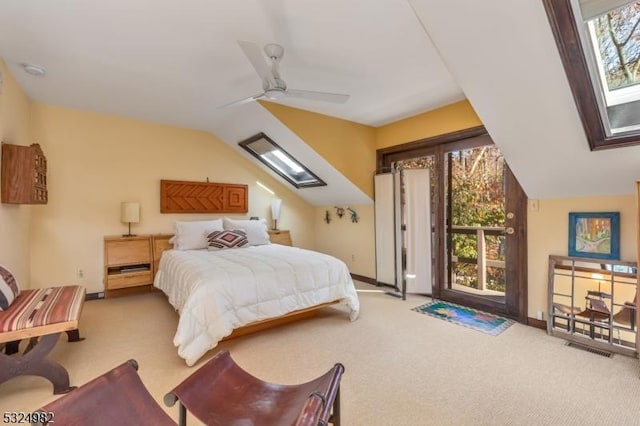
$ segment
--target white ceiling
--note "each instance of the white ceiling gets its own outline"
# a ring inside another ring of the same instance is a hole
[[[635,181],[640,179],[640,146],[594,152],[590,151],[544,9],[542,0],[411,0],[448,68],[462,88],[494,141],[500,148],[518,180],[530,198],[552,198],[580,196],[632,194],[635,190]]]
[[[640,148],[626,148],[593,153],[589,151],[540,0],[411,0],[425,26],[425,32],[407,0],[109,0],[1,0],[0,5],[0,54],[33,101],[211,131],[232,146],[259,130],[277,132],[291,150],[305,151],[312,171],[318,164],[330,176],[318,174],[326,181],[340,181],[336,171],[257,105],[218,111],[217,106],[261,92],[261,82],[235,41],[240,40],[281,44],[286,48],[280,73],[291,88],[348,93],[352,97],[344,105],[288,99],[285,104],[376,126],[431,109],[468,97],[530,197],[537,198],[583,195],[632,193],[640,152]],[[344,197],[360,200],[363,193],[349,183],[323,191],[299,190],[298,195],[317,205],[339,203]],[[47,68],[46,78],[37,78],[20,71],[20,62],[36,63]]]

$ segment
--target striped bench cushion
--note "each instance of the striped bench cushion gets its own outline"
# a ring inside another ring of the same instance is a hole
[[[7,332],[42,326],[50,324],[74,321],[78,320],[85,296],[85,288],[80,286],[64,286],[39,289],[23,290],[6,311],[0,312],[0,332]]]

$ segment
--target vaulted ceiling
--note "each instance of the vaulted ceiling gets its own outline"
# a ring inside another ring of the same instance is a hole
[[[530,197],[537,198],[631,193],[637,174],[640,149],[635,147],[590,153],[548,24],[541,0],[478,1],[474,0],[241,0],[114,0],[96,3],[79,0],[3,0],[0,4],[0,54],[33,101],[211,131],[232,146],[259,130],[272,129],[281,135],[292,154],[303,153],[313,163],[323,161],[256,103],[220,110],[217,106],[262,92],[260,80],[236,41],[249,40],[261,44],[277,42],[286,48],[280,71],[289,87],[351,94],[348,103],[336,104],[304,100],[283,100],[288,105],[375,126],[468,98]],[[344,198],[366,201],[367,196],[348,182],[320,191],[301,190],[299,195],[317,205]],[[45,66],[48,75],[42,79],[24,73],[19,64],[26,62]]]

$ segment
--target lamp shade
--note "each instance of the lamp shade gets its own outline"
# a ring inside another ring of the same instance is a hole
[[[280,215],[282,202],[282,199],[273,199],[271,203],[272,215],[272,219],[274,220],[278,220]]]
[[[139,223],[140,217],[140,204],[136,202],[121,202],[121,222],[126,223]]]

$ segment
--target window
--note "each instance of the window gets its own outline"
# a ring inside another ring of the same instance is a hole
[[[297,188],[321,186],[326,186],[326,183],[319,178],[262,132],[238,144],[255,157],[289,182]]]
[[[547,12],[574,97],[592,150],[640,144],[640,1],[620,0],[544,0]]]

